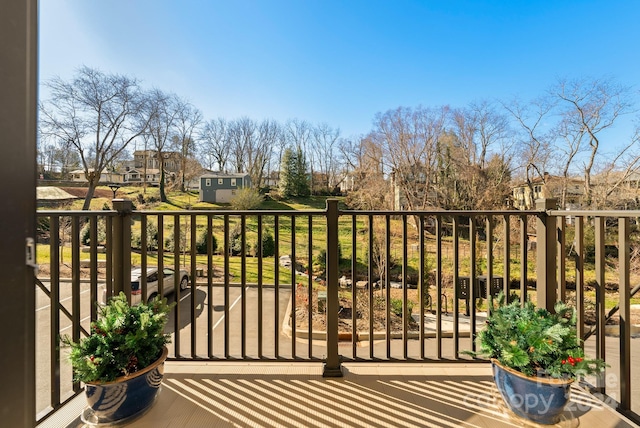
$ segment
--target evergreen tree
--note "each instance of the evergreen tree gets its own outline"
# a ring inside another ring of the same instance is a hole
[[[281,165],[280,186],[281,192],[284,198],[297,197],[305,197],[310,195],[309,178],[307,172],[307,160],[300,146],[295,151],[289,148],[284,151]]]
[[[295,182],[296,196],[301,197],[306,197],[311,194],[310,187],[309,177],[308,172],[308,167],[305,155],[302,151],[301,147],[298,146],[295,159]]]
[[[281,169],[279,186],[283,197],[286,198],[290,197],[294,193],[294,189],[292,188],[292,184],[294,181],[294,177],[292,177],[293,170],[293,166],[292,162],[293,158],[293,152],[290,148],[286,148],[283,154],[281,162]]]

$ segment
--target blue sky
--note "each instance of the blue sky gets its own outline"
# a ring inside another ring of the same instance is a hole
[[[612,77],[636,89],[639,81],[640,2],[635,0],[581,1],[506,0],[502,1],[398,1],[226,0],[40,0],[40,81],[56,76],[70,79],[81,65],[139,78],[147,88],[156,87],[188,99],[209,119],[223,117],[230,120],[245,116],[258,120],[269,118],[283,122],[295,118],[338,127],[346,138],[370,132],[375,114],[399,107],[442,106],[462,107],[479,99],[528,99],[540,95],[559,77]]]

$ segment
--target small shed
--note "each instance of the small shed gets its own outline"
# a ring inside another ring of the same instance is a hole
[[[230,203],[236,194],[237,190],[251,186],[249,175],[245,173],[209,173],[201,176],[200,181],[199,199],[201,202],[218,203]]]
[[[58,206],[68,204],[79,198],[57,187],[48,187],[38,186],[36,189],[37,205],[40,207],[47,207]]]

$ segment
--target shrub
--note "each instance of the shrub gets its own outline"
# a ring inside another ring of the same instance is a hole
[[[273,235],[270,233],[263,233],[262,240],[262,257],[270,257],[274,256],[275,252],[275,243]]]
[[[217,239],[213,234],[209,235],[205,229],[199,236],[196,242],[196,250],[197,254],[207,254],[207,237],[209,237],[211,242],[212,252],[213,254],[217,248]]]
[[[106,227],[104,219],[99,219],[97,225],[97,245],[104,244],[106,241]],[[80,238],[82,245],[90,245],[90,223],[89,221],[84,224],[81,230],[80,234]]]
[[[147,250],[154,250],[158,248],[158,234],[157,223],[149,221],[147,224]],[[131,240],[131,244],[132,248],[138,249],[142,249],[141,237],[141,233],[137,231],[132,233]]]
[[[284,199],[284,197],[280,191],[278,190],[272,189],[269,193],[269,198],[275,201],[280,201]]]
[[[275,243],[273,235],[268,232],[264,232],[262,236],[262,257],[272,257],[275,253]],[[256,239],[247,244],[250,250],[250,254],[253,256],[258,256],[258,246],[257,239]]]
[[[164,246],[163,248],[165,252],[173,252],[175,248],[174,246],[174,242],[173,233],[169,235],[164,237]]]
[[[242,248],[242,230],[240,224],[236,224],[233,228],[229,233],[229,244],[230,248],[229,248],[231,256],[236,256],[241,254]]]
[[[326,249],[322,249],[319,253],[314,260],[314,263],[318,269],[322,271],[326,270]],[[338,241],[338,257],[339,263],[342,258],[341,244]]]
[[[391,299],[391,312],[397,316],[402,316],[403,312],[403,304],[402,299]],[[407,302],[407,306],[408,316],[410,317],[412,313],[413,307],[413,302],[408,300]]]
[[[231,207],[235,210],[251,210],[259,208],[262,203],[264,199],[262,195],[257,190],[249,188],[243,188],[238,190],[235,197],[231,201]]]

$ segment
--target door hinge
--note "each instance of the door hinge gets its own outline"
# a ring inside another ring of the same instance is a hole
[[[30,238],[26,238],[26,262],[25,260],[26,265],[32,267],[34,270],[34,274],[37,275],[39,268],[38,264],[36,262],[36,248],[34,239],[29,237]]]

